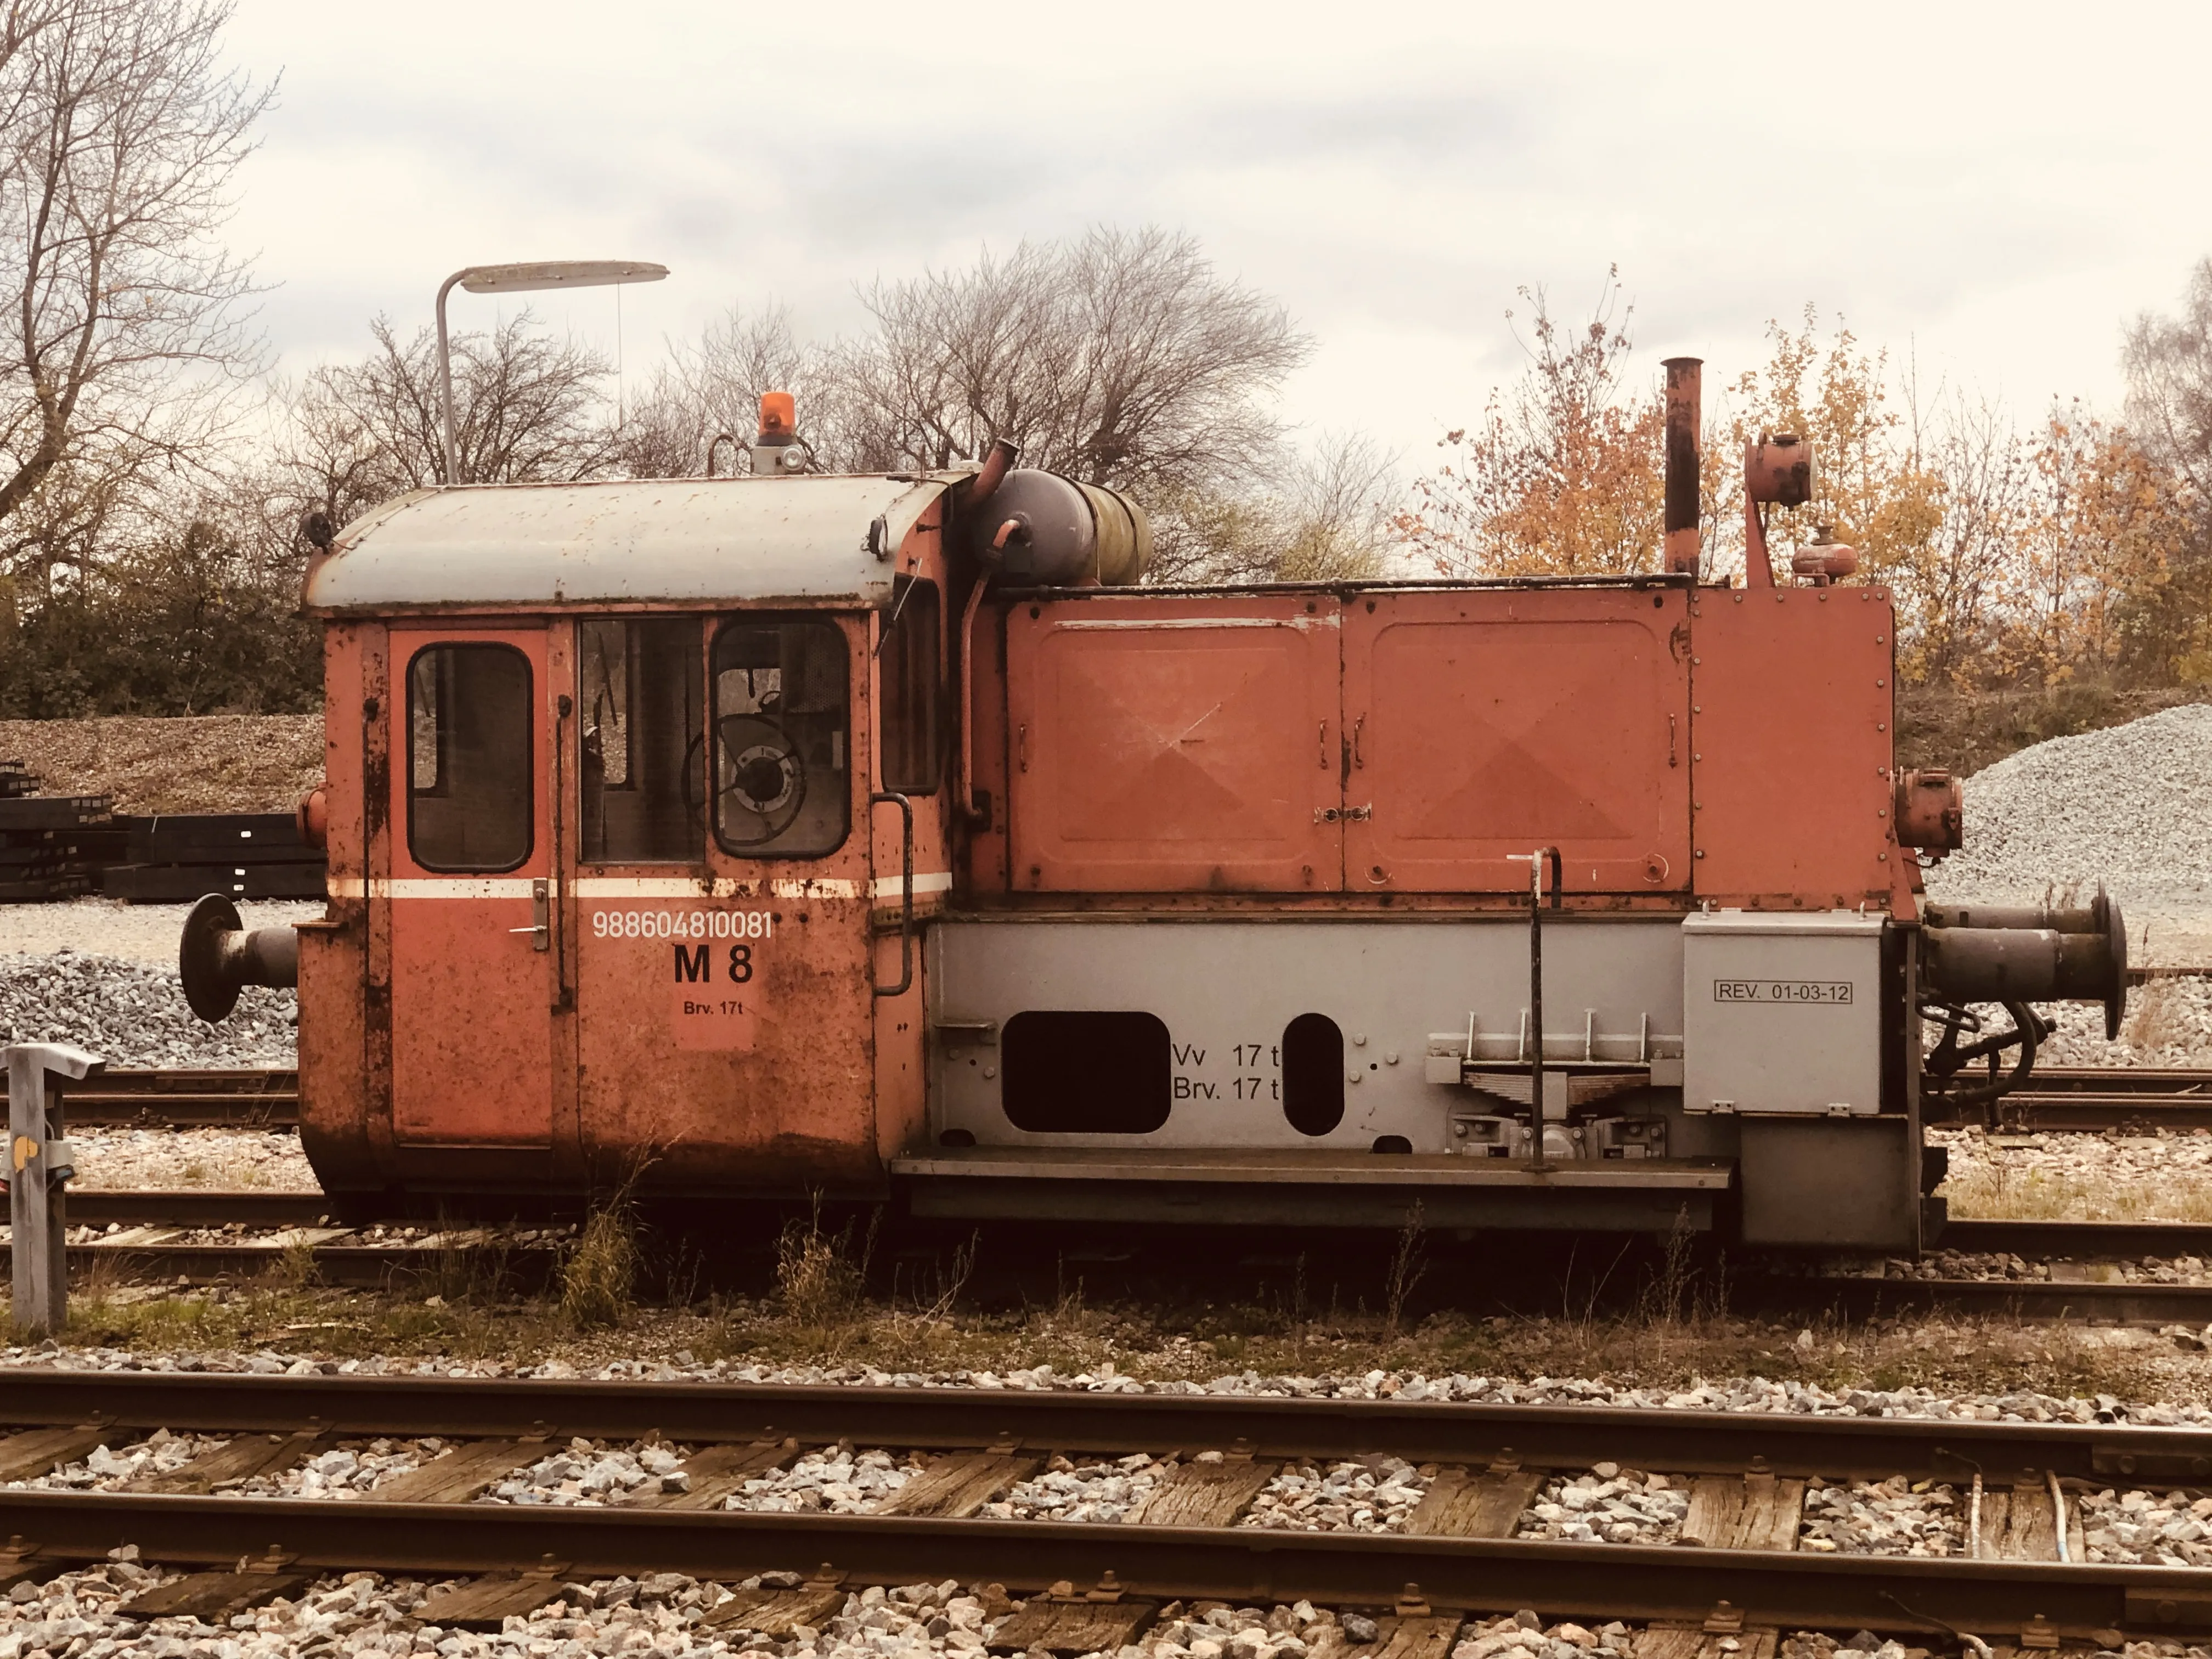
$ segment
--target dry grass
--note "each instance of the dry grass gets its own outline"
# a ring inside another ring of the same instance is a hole
[[[2144,1052],[2154,1051],[2182,1040],[2186,1035],[2184,998],[2180,981],[2170,977],[2148,979],[2135,988],[2129,996],[2130,1010],[2121,1032],[2122,1040],[2132,1048]]]
[[[619,1326],[636,1308],[636,1288],[642,1260],[633,1205],[641,1168],[633,1169],[607,1197],[592,1206],[560,1273],[560,1311],[569,1327],[580,1331]]]
[[[2186,1401],[2212,1396],[2212,1355],[2187,1353],[2148,1334],[2042,1325],[1997,1318],[1900,1320],[1873,1325],[1747,1319],[1720,1312],[1711,1285],[1649,1291],[1633,1313],[1476,1318],[1444,1312],[1389,1333],[1383,1312],[1306,1315],[1251,1305],[1166,1310],[1092,1305],[1076,1282],[1049,1305],[1013,1310],[962,1310],[955,1276],[930,1300],[838,1299],[799,1311],[778,1293],[756,1300],[710,1298],[686,1306],[602,1308],[611,1322],[580,1328],[557,1295],[464,1301],[285,1283],[280,1275],[264,1285],[187,1291],[164,1287],[79,1285],[72,1302],[69,1340],[140,1352],[270,1350],[336,1359],[378,1354],[396,1359],[532,1365],[558,1358],[586,1373],[617,1358],[923,1371],[1009,1371],[1049,1364],[1057,1375],[1200,1380],[1253,1370],[1263,1376],[1479,1375],[1497,1378],[1590,1377],[1618,1386],[1672,1390],[1716,1379],[1754,1376],[1837,1389],[1924,1386],[1942,1394],[2013,1392]]]
[[[2091,1170],[2074,1173],[2039,1166],[2019,1170],[1998,1161],[1954,1174],[1942,1187],[1952,1215],[1960,1218],[2128,1222],[2158,1221],[2212,1223],[2212,1170],[2176,1170],[2153,1182],[2132,1175]]]
[[[823,1228],[818,1195],[805,1219],[789,1222],[779,1237],[776,1247],[775,1299],[786,1316],[802,1328],[831,1332],[848,1324],[863,1303],[878,1223],[873,1217],[856,1252],[852,1222],[833,1235]]]
[[[2121,688],[2101,683],[2076,681],[2047,690],[1962,691],[1948,685],[1899,685],[1896,710],[1898,765],[1939,768],[1967,775],[2021,749],[2053,738],[2109,727],[2169,708],[2212,699],[2212,689],[2203,685],[2154,689]]]

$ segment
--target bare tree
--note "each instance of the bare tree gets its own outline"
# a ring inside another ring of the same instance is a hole
[[[1285,461],[1262,487],[1231,490],[1176,490],[1151,502],[1157,555],[1149,580],[1165,583],[1371,580],[1382,574],[1401,539],[1395,524],[1399,492],[1395,459],[1366,434],[1353,432],[1324,434],[1310,449]]]
[[[426,328],[404,342],[380,316],[370,325],[375,349],[361,362],[319,368],[290,392],[267,495],[271,522],[295,524],[300,513],[321,511],[336,526],[388,496],[445,482],[434,333]],[[605,477],[618,471],[625,440],[604,391],[612,369],[602,355],[583,343],[544,336],[526,309],[486,332],[457,336],[452,341],[457,447],[465,477],[477,483],[538,482]]]
[[[261,362],[246,303],[253,289],[247,271],[215,239],[234,207],[234,178],[274,92],[221,66],[220,34],[233,9],[229,0],[32,0],[9,8],[0,25],[0,300],[5,300],[5,347],[0,347],[0,520],[16,513],[65,460],[128,471],[155,459],[173,464],[201,457],[225,425],[231,392]]]
[[[632,411],[624,440],[624,468],[634,477],[699,476],[713,469],[743,471],[736,453],[752,440],[761,394],[771,390],[793,392],[802,416],[801,439],[818,453],[836,447],[837,410],[822,381],[819,351],[798,343],[787,309],[778,305],[750,315],[734,306],[690,343],[676,347]],[[735,441],[721,444],[719,458],[709,455],[724,436]]]
[[[2203,510],[2212,514],[2212,257],[2200,261],[2192,272],[2179,314],[2170,318],[2144,313],[2127,331],[2122,359],[2129,386],[2126,410],[2130,428],[2149,453],[2185,478]]]
[[[1149,491],[1218,486],[1261,476],[1276,461],[1282,430],[1267,400],[1310,349],[1279,305],[1255,291],[1218,276],[1194,239],[1152,228],[1132,233],[1097,228],[1073,244],[1023,244],[1003,260],[986,253],[973,268],[869,287],[862,296],[877,325],[873,334],[839,347],[826,368],[838,464],[860,471],[939,465],[982,453],[999,438],[1020,444],[1026,462],[1090,481]]]

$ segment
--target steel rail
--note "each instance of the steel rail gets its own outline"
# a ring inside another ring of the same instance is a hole
[[[105,1125],[162,1125],[169,1127],[274,1127],[295,1126],[298,1117],[297,1071],[287,1068],[246,1069],[141,1068],[112,1070],[69,1090],[64,1097],[67,1122],[82,1127]]]
[[[371,1289],[418,1280],[448,1271],[459,1262],[477,1270],[495,1269],[520,1289],[544,1279],[559,1258],[556,1248],[541,1243],[505,1244],[491,1239],[444,1243],[434,1238],[408,1243],[309,1243],[306,1249],[315,1281],[331,1287]],[[179,1279],[193,1285],[259,1277],[298,1265],[297,1246],[283,1239],[234,1243],[98,1243],[68,1246],[68,1264],[72,1275],[99,1270],[149,1279]],[[11,1259],[10,1246],[0,1243],[0,1272]]]
[[[1947,1221],[1935,1245],[1939,1249],[2081,1260],[2112,1256],[2166,1258],[2212,1255],[2212,1224],[2172,1222],[2100,1222],[1961,1218]]]
[[[2103,1132],[2134,1125],[2178,1130],[2212,1127],[2212,1069],[2053,1067],[2035,1069],[2024,1089],[2005,1096],[1996,1104],[1997,1122],[2005,1128],[2061,1132]],[[1980,1110],[1953,1115],[1941,1095],[1932,1091],[1925,1094],[1927,1121],[1940,1125],[1983,1121]]]
[[[2212,1480],[2212,1430],[2112,1424],[2033,1424],[1558,1406],[1008,1389],[315,1375],[288,1376],[175,1371],[93,1371],[22,1367],[0,1369],[0,1422],[25,1427],[102,1422],[126,1429],[243,1432],[291,1431],[313,1422],[360,1436],[506,1437],[532,1434],[724,1443],[781,1438],[939,1450],[1003,1444],[1115,1455],[1247,1445],[1256,1457],[1340,1459],[1386,1451],[1410,1462],[1488,1465],[1509,1450],[1526,1466],[1581,1469],[1607,1460],[1678,1474],[1741,1474],[1761,1459],[1775,1473],[1841,1479],[1906,1475],[1953,1480],[2033,1469],[2103,1484],[2122,1477],[2182,1482]]]
[[[66,1216],[70,1225],[119,1223],[130,1225],[167,1224],[191,1228],[237,1224],[251,1227],[284,1228],[317,1225],[331,1215],[331,1202],[322,1192],[204,1188],[106,1188],[70,1186],[66,1192]]]
[[[0,1491],[0,1529],[37,1542],[49,1559],[96,1559],[125,1540],[151,1559],[215,1565],[275,1549],[288,1567],[445,1575],[507,1571],[552,1562],[571,1578],[672,1571],[709,1579],[828,1562],[860,1584],[959,1577],[1034,1591],[1061,1579],[1088,1585],[1111,1572],[1131,1595],[1243,1601],[1294,1600],[1389,1608],[1412,1585],[1430,1606],[1454,1610],[1532,1608],[1549,1615],[1701,1620],[1726,1601],[1747,1625],[2021,1633],[2039,1615],[2066,1634],[2212,1623],[2212,1576],[2198,1570],[1724,1550],[1415,1535],[919,1518],[470,1504],[391,1504]]]
[[[1935,1279],[1799,1274],[1729,1279],[1729,1305],[1737,1311],[1822,1310],[1856,1319],[1872,1319],[1908,1313],[1974,1314],[2045,1322],[2072,1321],[2201,1327],[2212,1322],[2212,1285],[2047,1280]]]

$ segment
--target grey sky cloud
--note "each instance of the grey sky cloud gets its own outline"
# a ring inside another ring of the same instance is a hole
[[[1640,357],[1696,351],[1723,380],[1762,360],[1762,331],[1813,301],[1934,380],[2002,396],[2027,420],[2056,393],[2118,406],[2118,331],[2136,310],[2168,304],[2212,239],[2204,191],[2176,186],[2204,153],[2197,76],[2212,40],[2202,6],[1867,3],[1781,13],[1766,5],[1237,5],[1127,3],[1109,15],[1041,8],[928,17],[886,3],[818,8],[386,1],[373,15],[244,0],[232,45],[255,74],[284,70],[284,93],[233,234],[280,284],[264,313],[289,366],[361,349],[371,314],[421,324],[437,281],[464,262],[609,254],[665,260],[672,279],[622,296],[622,346],[629,373],[726,307],[785,300],[818,333],[858,325],[855,285],[1105,222],[1164,224],[1198,234],[1224,270],[1280,298],[1320,345],[1286,395],[1291,418],[1315,427],[1364,424],[1419,461],[1441,426],[1468,421],[1521,356],[1506,317],[1520,283],[1547,284],[1560,313],[1579,315],[1615,261],[1633,302]],[[615,344],[615,300],[602,292],[539,307],[548,323]],[[471,327],[496,313],[472,298],[455,315]]]

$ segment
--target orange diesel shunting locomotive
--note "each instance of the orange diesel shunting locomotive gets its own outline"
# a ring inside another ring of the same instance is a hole
[[[1893,605],[1833,543],[1771,571],[1761,514],[1810,495],[1809,447],[1778,435],[1748,453],[1747,586],[1698,580],[1698,363],[1670,362],[1665,574],[1498,582],[1141,588],[1151,530],[1126,496],[990,456],[978,467],[852,477],[808,473],[789,397],[768,397],[749,477],[419,490],[322,537],[305,600],[326,629],[328,776],[302,815],[328,837],[329,909],[294,930],[242,934],[225,900],[203,901],[182,947],[194,1007],[219,1018],[246,982],[299,984],[302,1139],[327,1191],[354,1210],[433,1193],[579,1193],[642,1157],[649,1187],[696,1194],[891,1196],[915,1214],[1398,1225],[1413,1209],[1443,1226],[1727,1227],[1750,1242],[1916,1249],[1940,1209],[1920,1130],[1925,1081],[1984,1101],[2027,1074],[2049,1000],[2123,1000],[2126,942],[2114,908],[1942,915],[1922,902],[1915,850],[1959,845],[1957,784],[1893,765]]]

